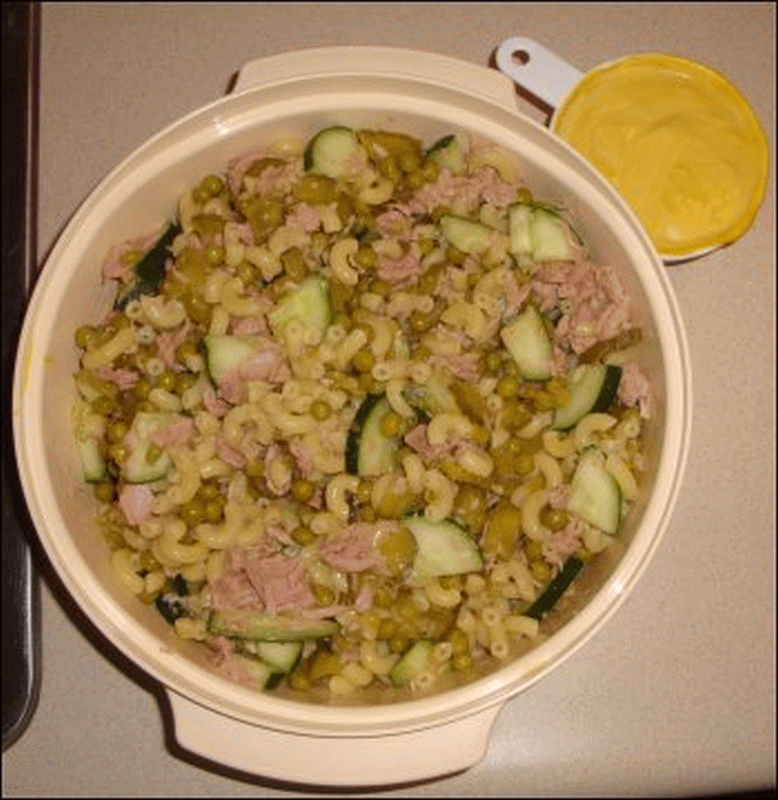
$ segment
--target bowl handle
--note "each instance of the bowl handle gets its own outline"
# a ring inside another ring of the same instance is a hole
[[[552,108],[558,108],[564,98],[583,76],[581,72],[555,54],[531,39],[524,37],[512,37],[500,43],[494,55],[498,69]],[[519,56],[518,63],[513,56]]]
[[[375,786],[404,783],[444,776],[472,767],[485,755],[492,726],[501,708],[498,704],[457,720],[419,730],[380,736],[349,736],[327,737],[296,734],[258,726],[229,717],[196,703],[173,691],[166,689],[171,705],[175,738],[182,748],[216,763],[266,778],[323,786]]]
[[[373,46],[338,46],[334,47],[312,48],[275,55],[250,61],[240,69],[232,90],[236,92],[300,78],[308,78],[332,75],[371,75],[421,80],[451,87],[480,96],[504,106],[515,108],[515,88],[512,81],[498,71],[447,56],[404,48]]]

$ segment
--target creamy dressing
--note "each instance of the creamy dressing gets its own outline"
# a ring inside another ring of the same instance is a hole
[[[672,56],[649,54],[629,57],[589,73],[577,86],[556,114],[555,131],[584,155],[616,186],[642,221],[662,255],[683,256],[731,242],[749,227],[763,198],[767,172],[767,141],[746,100],[719,73],[695,63]]]

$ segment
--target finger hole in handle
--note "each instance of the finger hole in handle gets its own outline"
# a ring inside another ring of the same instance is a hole
[[[524,37],[511,37],[500,44],[496,51],[495,58],[498,69],[512,79],[520,87],[526,90],[552,109],[557,108],[565,97],[583,76],[581,72],[555,54],[531,39]]]

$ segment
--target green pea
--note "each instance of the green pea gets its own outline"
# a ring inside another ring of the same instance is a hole
[[[535,579],[543,583],[547,582],[551,577],[551,568],[549,564],[543,560],[537,560],[530,563],[530,571]]]
[[[401,171],[407,174],[415,173],[421,167],[421,159],[418,153],[411,150],[409,150],[400,154],[397,160],[397,165]]]
[[[175,388],[176,374],[169,370],[166,370],[159,375],[156,380],[156,387],[168,392],[172,392]]]
[[[472,656],[468,653],[461,653],[452,657],[450,663],[452,668],[456,671],[461,671],[472,665]]]
[[[314,483],[307,479],[300,478],[293,481],[291,487],[292,496],[300,502],[307,503],[313,498],[316,488]]]
[[[358,372],[363,373],[370,373],[376,362],[373,352],[368,348],[362,348],[352,356],[351,363]]]
[[[354,255],[354,261],[356,265],[364,269],[371,269],[375,267],[377,259],[376,254],[372,247],[366,246],[360,246]]]
[[[89,344],[93,339],[95,335],[95,328],[89,324],[78,327],[75,333],[75,343],[79,348],[86,349]]]
[[[506,399],[515,396],[519,388],[519,383],[518,379],[512,376],[504,376],[498,380],[496,387],[496,392],[501,398]]]
[[[102,481],[94,484],[93,491],[94,496],[98,501],[108,503],[112,502],[115,497],[115,489],[113,483],[109,481]]]
[[[162,566],[150,550],[145,550],[140,555],[139,561],[141,570],[147,572],[152,572],[161,569]]]
[[[132,390],[133,395],[140,400],[144,400],[148,397],[151,387],[147,379],[141,378],[135,385]]]
[[[291,539],[302,547],[312,543],[315,540],[316,536],[307,526],[299,526],[291,532]]]
[[[332,413],[332,409],[329,403],[325,400],[321,399],[317,399],[311,404],[310,413],[316,421],[324,421],[330,417]]]
[[[248,261],[243,261],[235,268],[235,274],[245,286],[248,286],[255,282],[258,276],[258,270],[253,264]]]
[[[204,521],[211,523],[219,522],[222,519],[224,510],[224,504],[216,499],[210,499],[203,503],[203,515]]]
[[[113,422],[108,425],[106,431],[106,438],[111,442],[121,442],[129,431],[129,425],[121,420],[119,421]]]
[[[181,373],[177,375],[175,380],[174,391],[176,395],[180,396],[193,387],[199,378],[196,374],[187,372],[188,373]]]
[[[403,420],[401,416],[396,412],[392,410],[384,414],[380,421],[380,430],[383,435],[390,438],[398,436],[402,430]]]
[[[562,529],[567,525],[569,518],[567,512],[562,509],[545,508],[541,511],[540,518],[541,523],[553,531],[557,531]]]
[[[129,456],[129,449],[123,444],[117,443],[109,447],[109,454],[113,461],[118,464],[122,464]]]
[[[328,586],[320,584],[314,583],[312,587],[312,591],[318,604],[325,607],[331,605],[335,602],[336,598],[334,590]]]
[[[217,265],[223,262],[225,257],[225,248],[218,246],[212,245],[208,247],[207,246],[205,254],[209,263],[213,265]]]
[[[197,496],[204,500],[213,499],[221,495],[218,483],[214,480],[207,480],[201,484],[197,491]]]
[[[224,187],[224,182],[222,178],[216,175],[206,175],[200,183],[200,187],[208,196],[212,197],[220,193]]]
[[[194,499],[182,506],[179,512],[179,516],[184,523],[189,527],[193,527],[204,521],[205,515],[205,504],[201,501]]]

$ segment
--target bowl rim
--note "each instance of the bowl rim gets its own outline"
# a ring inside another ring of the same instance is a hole
[[[669,401],[656,487],[632,541],[611,576],[581,610],[553,636],[517,660],[480,679],[433,696],[377,706],[348,707],[305,704],[256,692],[230,683],[174,653],[165,653],[158,638],[132,619],[127,630],[116,623],[114,616],[126,624],[128,614],[107,614],[104,609],[115,605],[93,574],[85,581],[75,576],[68,559],[76,547],[58,531],[62,516],[44,508],[41,498],[53,497],[35,453],[44,446],[31,440],[30,427],[24,424],[24,407],[31,402],[41,404],[41,369],[34,364],[33,338],[42,325],[40,312],[66,276],[54,268],[79,248],[85,226],[111,199],[112,193],[125,186],[160,148],[165,152],[201,126],[226,129],[232,107],[235,115],[249,102],[265,108],[273,87],[260,87],[218,99],[176,121],[142,143],[101,180],[76,210],[58,237],[42,269],[25,316],[14,369],[13,414],[14,442],[25,494],[38,535],[63,584],[103,635],[163,686],[223,714],[281,730],[330,735],[380,734],[420,728],[470,714],[503,701],[526,689],[573,654],[600,629],[615,612],[647,566],[663,536],[679,490],[689,447],[691,412],[691,372],[684,328],[673,290],[651,241],[630,209],[582,157],[555,134],[518,111],[438,85],[392,77],[400,106],[408,105],[407,113],[424,114],[417,102],[408,95],[423,84],[443,94],[439,105],[448,107],[451,114],[462,114],[455,101],[467,97],[471,109],[480,107],[491,123],[507,130],[508,120],[532,130],[564,170],[573,171],[560,154],[586,176],[586,182],[614,207],[642,253],[645,273],[637,276],[665,319],[656,321],[665,362],[665,379]],[[328,82],[314,77],[284,84],[284,91],[298,99],[316,90],[326,96]],[[509,138],[526,136],[514,129]],[[342,106],[351,107],[353,95]]]

